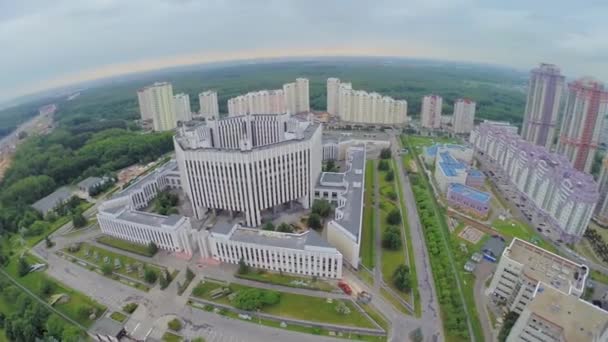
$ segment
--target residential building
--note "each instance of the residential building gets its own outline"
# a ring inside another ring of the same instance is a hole
[[[299,275],[338,279],[342,277],[342,256],[338,250],[330,245],[314,230],[310,230],[300,233],[283,233],[243,227],[239,224],[220,223],[210,230],[201,230],[196,233],[198,246],[203,258],[211,257],[222,262],[237,264],[242,260],[249,266],[272,271],[289,273]]]
[[[599,190],[599,198],[598,203],[596,207],[595,217],[600,223],[604,225],[608,225],[608,156],[603,158],[600,174],[598,178]]]
[[[497,301],[503,302],[508,310],[521,314],[539,289],[545,284],[569,295],[580,297],[585,289],[585,282],[589,273],[588,267],[557,255],[519,238],[514,238],[509,246],[503,253],[488,289]]]
[[[147,245],[151,242],[155,243],[159,248],[173,252],[180,256],[191,257],[193,253],[191,242],[191,234],[192,226],[189,218],[181,215],[171,215],[167,216],[143,211],[157,195],[159,191],[167,189],[177,189],[181,187],[177,163],[172,160],[133,183],[127,188],[101,204],[98,211],[97,217],[101,231],[105,234],[136,243]]]
[[[335,206],[335,217],[328,222],[326,230],[327,240],[340,251],[346,261],[354,268],[359,268],[359,255],[361,240],[363,206],[363,197],[365,182],[364,172],[366,157],[365,144],[359,144],[348,147],[346,155],[346,171],[341,173],[331,172],[323,172],[314,190],[314,198],[327,200]]]
[[[326,111],[331,115],[336,116],[338,115],[339,101],[340,80],[336,78],[327,78],[327,93],[326,97],[327,101],[327,107]]]
[[[103,185],[107,182],[111,181],[109,177],[102,177],[104,178],[98,177],[88,177],[77,184],[78,189],[83,193],[88,194],[92,191],[91,190],[95,188]]]
[[[353,90],[351,83],[340,83],[340,80],[333,78],[327,80],[328,106],[328,110],[336,112],[331,114],[339,116],[342,121],[354,123],[385,125],[400,125],[407,123],[407,101],[403,100],[397,100],[374,92],[370,93],[360,90]],[[337,86],[337,94],[335,93]]]
[[[421,127],[431,129],[437,129],[441,127],[442,110],[442,98],[437,95],[427,95],[422,98],[421,115]]]
[[[544,147],[532,144],[524,140],[511,130],[505,129],[500,125],[482,123],[471,132],[470,141],[480,157],[494,164],[499,172],[512,184],[514,188],[532,204],[537,213],[545,217],[551,226],[560,231],[562,240],[572,242],[576,241],[582,237],[594,212],[595,206],[599,199],[598,186],[591,175],[576,170],[565,156],[554,153],[550,153]]]
[[[459,134],[469,134],[473,130],[474,126],[474,121],[476,108],[476,104],[474,101],[464,98],[466,99],[458,99],[454,104],[454,111],[452,117],[452,129],[454,133]]]
[[[199,115],[200,115],[207,119],[210,118],[219,118],[219,112],[218,97],[217,92],[213,91],[205,91],[199,94],[199,106],[200,104]]]
[[[608,313],[592,304],[575,296],[564,293],[544,284],[540,284],[533,294],[533,298],[520,314],[517,320],[511,329],[506,342],[527,342],[531,341],[548,342],[575,341],[598,342],[608,341]]]
[[[477,217],[484,218],[488,216],[490,208],[490,203],[491,197],[489,193],[481,191],[469,186],[457,183],[448,184],[446,196],[448,203],[451,207],[465,211],[467,213]]]
[[[555,65],[551,64],[541,63],[539,67],[533,69],[530,73],[530,78],[528,86],[527,98],[522,129],[522,138],[535,145],[544,146],[547,150],[551,150],[555,139],[561,98],[565,87],[565,77],[560,73],[560,69]]]
[[[177,121],[185,122],[192,120],[192,114],[190,104],[190,99],[188,94],[181,93],[173,96],[174,109]]]
[[[177,124],[177,120],[174,107],[172,84],[166,82],[157,82],[152,85],[146,87],[138,91],[138,100],[142,119],[147,120],[152,119],[153,123],[153,127],[155,131],[164,131],[174,129]]]
[[[309,99],[309,83],[308,79],[302,78],[297,78],[295,82],[283,84],[283,92],[285,95],[285,103],[288,112],[293,114],[297,113],[310,112]]]
[[[208,210],[230,212],[234,215],[243,215],[246,227],[255,227],[261,224],[263,210],[274,210],[282,205],[296,202],[305,208],[309,208],[313,199],[312,193],[321,169],[322,146],[321,141],[322,127],[318,124],[285,115],[244,115],[212,120],[191,127],[183,126],[174,138],[176,154],[183,186],[191,201],[197,218],[203,218]]]
[[[250,114],[284,114],[288,112],[285,99],[284,91],[280,89],[278,90],[263,90],[249,93],[232,98],[228,100],[228,108],[229,116],[238,116]]]
[[[608,92],[602,83],[596,80],[589,78],[583,78],[568,84],[568,90],[562,120],[557,152],[566,156],[570,161],[575,169],[589,173],[599,144],[600,135],[603,124],[604,118],[608,113]]]

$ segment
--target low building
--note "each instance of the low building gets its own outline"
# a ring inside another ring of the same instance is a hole
[[[534,293],[531,301],[521,313],[511,330],[506,340],[508,342],[557,342],[568,341],[577,342],[581,341],[597,342],[608,341],[608,312],[601,309],[575,296],[566,294],[542,283]]]
[[[109,181],[110,180],[106,177],[100,178],[102,177],[88,177],[77,184],[78,189],[82,192],[88,194],[96,187],[104,185],[105,183]]]
[[[203,258],[211,257],[222,262],[237,264],[242,260],[249,266],[277,272],[284,272],[294,274],[327,278],[342,278],[342,256],[338,250],[330,245],[314,230],[309,230],[303,233],[284,233],[244,227],[239,224],[220,223],[210,230],[201,230],[196,233],[197,244]]]
[[[181,187],[175,159],[167,163],[137,180],[125,189],[100,205],[97,216],[101,231],[105,234],[136,243],[143,244],[155,243],[159,248],[170,251],[189,258],[193,253],[191,242],[191,225],[190,218],[178,215],[160,215],[139,210],[145,207],[157,196],[158,192],[167,189],[176,189]]]
[[[515,238],[504,251],[489,287],[489,291],[497,301],[504,301],[508,310],[521,314],[539,288],[542,282],[566,294],[578,297],[583,293],[588,272],[587,266],[579,264],[543,249],[531,243]]]
[[[482,248],[483,256],[486,260],[493,262],[499,261],[498,260],[504,251],[506,244],[503,238],[497,235],[489,237]]]
[[[467,186],[474,187],[479,189],[483,188],[483,187],[485,183],[486,177],[483,172],[480,171],[475,169],[469,169],[467,174],[467,178],[465,183]]]
[[[112,318],[104,317],[97,320],[89,330],[88,333],[91,338],[95,341],[104,342],[116,342],[120,341],[122,337],[126,334],[125,330],[122,324],[113,320]]]
[[[56,190],[52,193],[39,200],[32,204],[32,207],[37,211],[43,215],[45,215],[52,211],[72,198],[73,194],[73,191],[66,187],[61,187]]]
[[[490,202],[491,198],[490,194],[462,184],[453,183],[448,185],[446,195],[448,203],[450,206],[464,211],[474,216],[484,218],[488,216],[490,208]]]

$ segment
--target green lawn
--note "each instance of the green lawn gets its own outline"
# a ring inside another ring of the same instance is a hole
[[[492,222],[492,227],[502,234],[505,237],[511,239],[515,237],[519,238],[528,242],[534,243],[538,246],[554,253],[557,253],[557,249],[552,245],[544,240],[542,236],[534,232],[530,226],[520,221],[514,219],[510,219],[502,221],[497,219]]]
[[[608,285],[608,275],[607,275],[596,270],[591,270],[591,274],[590,275],[592,280]]]
[[[363,265],[371,270],[375,264],[375,234],[374,225],[375,219],[374,214],[374,180],[375,164],[373,160],[369,160],[366,162],[365,173],[365,186],[364,205],[363,220],[362,237],[360,254]]]
[[[116,248],[129,252],[137,254],[148,257],[152,257],[156,253],[150,253],[147,246],[145,245],[138,244],[127,241],[109,236],[105,235],[98,238],[97,242]]]
[[[91,326],[94,321],[86,317],[82,317],[77,313],[81,307],[86,307],[90,309],[95,309],[98,317],[106,310],[106,307],[96,302],[90,298],[79,292],[50,277],[45,272],[36,272],[30,273],[20,278],[17,273],[17,258],[13,258],[6,267],[5,271],[15,278],[19,283],[33,292],[40,295],[40,284],[44,281],[48,281],[54,285],[54,289],[53,294],[66,294],[69,298],[69,302],[62,304],[56,304],[55,308],[81,324],[87,327]],[[27,254],[25,257],[30,264],[42,262],[31,255]],[[49,300],[50,296],[40,296],[44,299]]]
[[[260,282],[298,288],[303,288],[330,292],[334,290],[335,286],[325,281],[316,279],[316,281],[309,277],[301,277],[271,272],[263,270],[257,270],[253,269],[245,274],[235,274],[236,277]]]
[[[279,291],[281,298],[279,303],[275,305],[263,307],[260,311],[264,313],[277,316],[310,321],[315,322],[322,322],[340,325],[374,328],[373,323],[360,313],[353,302],[349,300],[343,300],[352,312],[348,315],[341,315],[336,312],[335,307],[338,301],[334,299],[333,303],[327,303],[326,298],[302,295]],[[197,296],[203,299],[227,305],[231,305],[230,301],[227,296],[222,297],[218,299],[213,299],[209,296],[209,292],[224,285],[206,280],[206,283],[199,283],[193,292],[193,296]],[[229,285],[233,292],[253,288],[251,287],[233,283]]]
[[[76,252],[70,252],[67,248],[62,251],[66,253],[87,261],[96,265],[101,268],[105,263],[104,259],[106,256],[109,260],[109,263],[113,268],[114,273],[130,277],[138,280],[144,282],[144,280],[136,269],[135,264],[142,264],[144,269],[153,269],[160,275],[165,269],[159,266],[148,263],[145,263],[131,257],[117,253],[85,243],[82,243],[80,249]],[[114,268],[114,262],[116,259],[120,259],[120,268]],[[127,271],[127,265],[131,265],[132,267],[131,273]],[[97,252],[99,257],[96,261],[93,253]],[[90,252],[88,256],[86,255],[87,251]]]
[[[168,331],[164,333],[162,337],[162,341],[169,342],[178,342],[183,341],[183,339],[182,337]]]
[[[116,321],[122,323],[125,321],[126,321],[127,317],[126,315],[120,312],[116,311],[110,315],[110,319],[111,318]]]

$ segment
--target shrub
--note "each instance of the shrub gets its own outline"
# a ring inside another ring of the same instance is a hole
[[[261,308],[266,305],[274,305],[280,303],[280,294],[277,292],[257,289],[255,288],[250,288],[239,291],[234,298],[233,301],[234,306],[239,309],[249,311],[254,311]]]
[[[383,148],[380,153],[380,158],[383,159],[387,159],[391,158],[392,153],[391,152],[390,148]]]
[[[153,242],[150,242],[147,247],[148,251],[148,253],[152,256],[156,254],[158,250],[158,249],[157,245]]]
[[[112,274],[113,272],[113,268],[111,264],[105,264],[105,263],[101,266],[101,270],[104,275],[108,276]]]
[[[313,213],[310,214],[307,220],[307,222],[308,226],[316,230],[321,229],[322,227],[322,225],[320,217],[318,214],[313,212]]]
[[[137,309],[138,305],[137,303],[129,303],[125,305],[124,305],[122,309],[125,312],[131,314]]]
[[[384,232],[382,236],[382,246],[385,248],[394,250],[399,249],[402,245],[401,232],[399,228],[394,226],[389,226]]]
[[[401,219],[402,219],[400,211],[397,209],[392,209],[387,216],[387,223],[391,224],[392,225],[396,225],[400,223],[401,223]]]
[[[339,301],[337,305],[336,304],[335,309],[339,314],[343,315],[347,315],[351,313],[351,311],[348,307],[343,301]]]
[[[263,225],[263,230],[270,231],[274,231],[275,229],[275,227],[273,223],[271,222],[267,222],[267,223]]]
[[[408,266],[404,264],[398,266],[393,275],[393,282],[397,289],[404,292],[411,290],[410,270]]]
[[[249,265],[245,262],[243,257],[241,257],[238,264],[239,266],[237,272],[239,274],[246,274],[248,273],[250,269]]]
[[[55,285],[51,282],[45,279],[43,279],[40,284],[40,286],[39,290],[41,295],[46,297],[47,296],[51,295],[53,293]]]
[[[174,331],[179,331],[181,330],[183,326],[181,321],[179,319],[175,318],[174,319],[168,322],[168,328]]]
[[[294,230],[292,226],[284,222],[278,226],[276,230],[279,232],[288,233],[293,233]]]
[[[156,282],[158,278],[158,273],[154,270],[149,268],[144,271],[144,279],[147,283],[152,284]]]
[[[313,201],[312,209],[312,213],[319,214],[317,215],[324,218],[328,217],[331,212],[331,207],[330,203],[326,200],[321,199],[317,199]]]
[[[389,165],[387,161],[385,160],[380,160],[378,164],[378,170],[385,171],[389,170]]]
[[[384,180],[388,182],[392,182],[394,179],[394,172],[392,170],[388,170],[384,178]]]
[[[29,273],[30,266],[28,262],[24,259],[26,258],[21,257],[18,261],[18,273],[19,277],[22,277]]]

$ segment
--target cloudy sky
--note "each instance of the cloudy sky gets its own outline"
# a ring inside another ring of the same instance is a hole
[[[602,0],[394,0],[390,1],[328,0],[90,0],[0,0],[0,102],[22,94],[85,80],[176,65],[195,64],[200,62],[265,57],[339,55],[387,55],[484,62],[528,69],[540,61],[559,64],[567,76],[590,75],[608,81],[608,1]]]

